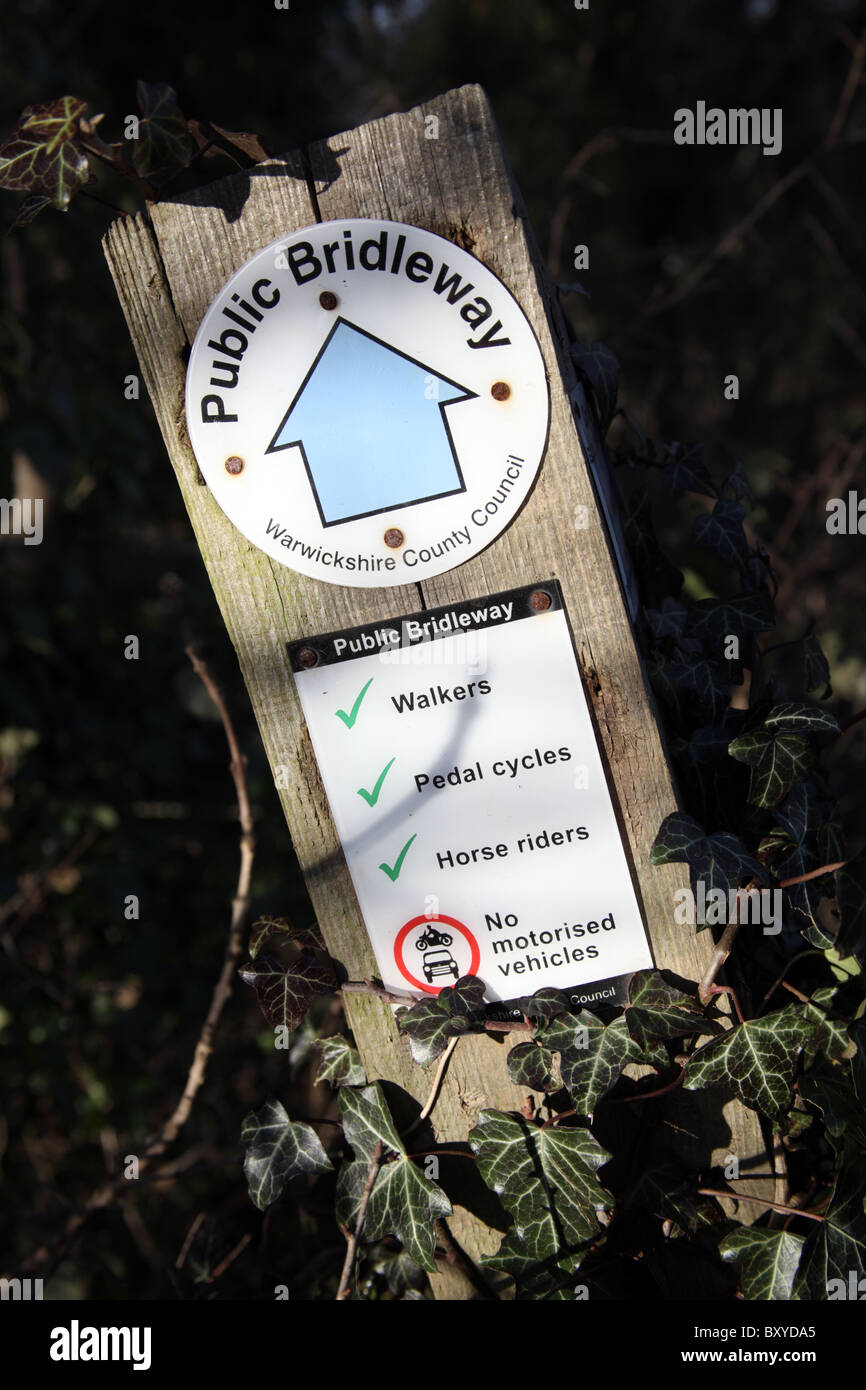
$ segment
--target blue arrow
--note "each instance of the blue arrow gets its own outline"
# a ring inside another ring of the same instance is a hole
[[[266,451],[270,453],[293,447],[300,448],[324,526],[466,490],[444,408],[477,395],[352,324],[339,317],[299,389]]]

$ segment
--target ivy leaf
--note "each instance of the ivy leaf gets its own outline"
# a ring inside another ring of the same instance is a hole
[[[761,864],[747,852],[738,837],[727,832],[718,832],[708,835],[693,817],[677,812],[668,815],[662,823],[652,847],[650,857],[652,863],[657,865],[675,862],[686,862],[689,866],[692,891],[697,894],[698,883],[703,881],[705,890],[720,889],[727,897],[746,878],[757,878],[761,881],[766,881],[766,874]]]
[[[835,873],[836,885],[836,898],[841,920],[835,946],[844,956],[855,955],[862,960],[866,951],[866,849],[854,857]]]
[[[451,987],[443,987],[434,998],[421,1000],[416,1004],[397,1013],[398,1030],[408,1036],[413,1059],[420,1064],[425,1064],[440,1055],[444,1050],[450,1038],[468,1033],[483,1025],[486,1014],[484,999],[484,983],[473,976],[463,976]]]
[[[612,1199],[599,1183],[595,1172],[611,1157],[586,1129],[532,1126],[520,1116],[484,1109],[469,1136],[469,1143],[475,1153],[482,1178],[498,1195],[515,1220],[515,1232],[529,1257],[540,1261],[557,1255],[563,1246],[575,1246],[593,1237],[598,1231],[597,1212],[609,1209]]]
[[[713,549],[729,568],[745,570],[751,555],[743,528],[745,509],[740,503],[720,497],[711,513],[702,513],[694,521],[693,536],[696,543],[700,546]]]
[[[812,762],[812,749],[801,735],[789,732],[774,733],[762,728],[741,735],[729,744],[728,751],[733,758],[750,766],[752,770],[748,799],[752,804],[766,808],[775,806],[784,798],[795,781],[808,775]]]
[[[587,343],[577,342],[571,346],[571,355],[577,368],[588,381],[595,397],[602,435],[606,431],[613,417],[616,407],[620,369],[618,361],[612,351],[600,342]]]
[[[410,1259],[429,1272],[436,1272],[434,1257],[436,1241],[434,1222],[452,1213],[451,1204],[439,1185],[426,1178],[406,1154],[401,1154],[383,1163],[376,1176],[366,1209],[362,1237],[365,1242],[375,1242],[388,1235],[397,1235]],[[355,1229],[362,1195],[369,1177],[370,1162],[364,1158],[342,1164],[337,1180],[336,1215],[341,1226]]]
[[[732,1091],[747,1106],[781,1123],[791,1104],[793,1077],[798,1057],[809,1039],[812,1025],[794,1008],[786,1008],[757,1019],[749,1020],[730,1029],[697,1049],[686,1063],[684,1087],[690,1091],[721,1085]]]
[[[74,96],[64,96],[51,103],[27,107],[0,148],[0,187],[27,192],[30,197],[27,201],[33,209],[32,198],[46,199],[59,210],[66,210],[72,197],[89,177],[88,157],[76,141],[79,121],[87,109],[87,103]]]
[[[716,648],[730,635],[736,635],[742,639],[747,632],[771,630],[775,625],[772,601],[765,590],[758,590],[730,599],[701,599],[690,605],[687,631]]]
[[[137,100],[142,116],[133,154],[133,166],[143,178],[151,179],[173,173],[187,166],[196,150],[196,143],[180,110],[174,89],[169,84],[138,81],[136,85]]]
[[[667,637],[677,638],[683,635],[688,614],[688,609],[679,599],[667,597],[662,601],[661,610],[648,609],[646,612],[657,640]]]
[[[730,676],[722,663],[701,657],[689,660],[681,655],[668,666],[669,675],[678,688],[692,691],[711,720],[720,721],[730,703]]]
[[[503,1238],[496,1254],[482,1257],[483,1268],[502,1272],[514,1279],[517,1285],[517,1301],[560,1301],[571,1300],[573,1295],[574,1274],[580,1263],[580,1256],[567,1255],[558,1261],[550,1260],[540,1262],[529,1256],[515,1231],[511,1228]]]
[[[319,961],[312,951],[303,951],[296,961],[286,965],[272,956],[263,955],[239,969],[240,978],[254,989],[260,1007],[267,1021],[275,1026],[282,1025],[294,1031],[305,1017],[314,996],[333,992],[336,983],[330,969]]]
[[[697,999],[667,982],[658,970],[645,970],[634,973],[629,985],[629,1003],[626,1007],[625,1017],[630,1035],[642,1049],[651,1050],[656,1042],[680,1036],[698,1035],[718,1032],[722,1025],[715,1019],[705,1016]]]
[[[794,1280],[800,1260],[805,1238],[787,1231],[750,1227],[742,1227],[728,1235],[718,1247],[723,1260],[739,1264],[741,1289],[746,1300],[786,1301],[790,1299]]]
[[[805,1048],[806,1067],[811,1067],[818,1053],[823,1053],[830,1061],[839,1061],[851,1058],[856,1050],[856,1045],[850,1037],[846,1020],[831,1017],[825,1010],[830,1007],[835,990],[834,985],[815,991],[810,1001],[803,1009],[804,1020],[811,1027],[811,1036]]]
[[[10,230],[30,224],[44,209],[52,205],[51,199],[39,194],[28,194],[19,205],[14,219],[10,226]]]
[[[831,1280],[841,1280],[845,1298],[849,1296],[849,1277],[853,1275],[856,1283],[866,1272],[866,1213],[863,1208],[866,1197],[866,1177],[860,1156],[843,1167],[838,1176],[834,1196],[822,1222],[808,1236],[794,1287],[793,1298],[797,1300],[826,1300],[834,1292],[840,1297],[839,1285],[832,1291],[829,1286]]]
[[[600,1099],[615,1085],[628,1061],[645,1061],[644,1056],[629,1034],[625,1016],[621,1016],[606,1026],[594,1015],[585,1010],[578,1015],[562,1015],[546,1025],[540,1035],[542,1042],[561,1055],[560,1068],[563,1084],[569,1093],[575,1110],[582,1115],[591,1115]]]
[[[749,501],[754,501],[754,495],[747,475],[741,460],[737,460],[734,468],[725,481],[724,487],[730,490],[736,500],[742,500],[745,496]]]
[[[329,1171],[333,1167],[317,1135],[307,1123],[291,1121],[281,1101],[270,1099],[258,1110],[247,1115],[242,1124],[241,1141],[246,1150],[244,1167],[250,1198],[258,1208],[263,1210],[276,1200],[287,1182],[295,1176]]]
[[[775,732],[825,732],[840,733],[840,728],[837,720],[828,710],[822,709],[799,702],[786,702],[774,706],[764,720],[764,727]]]
[[[380,1084],[376,1082],[363,1087],[342,1089],[339,1098],[345,1137],[358,1159],[363,1159],[369,1167],[378,1143],[382,1144],[384,1152],[406,1153],[394,1126]]]
[[[532,1090],[542,1092],[552,1092],[559,1089],[559,1083],[553,1076],[553,1054],[548,1048],[533,1041],[518,1044],[509,1051],[507,1062],[507,1070],[510,1080],[519,1086],[525,1086]]]
[[[570,1000],[565,992],[552,987],[543,987],[530,996],[524,997],[515,1001],[515,1007],[531,1020],[542,1021],[552,1018],[559,1014],[570,1012]]]
[[[718,493],[707,468],[703,461],[703,449],[701,445],[675,442],[669,446],[672,459],[663,469],[663,476],[670,490],[675,493],[690,492],[717,498]]]
[[[340,1090],[340,1103],[346,1139],[356,1155],[355,1161],[342,1165],[338,1178],[336,1211],[341,1224],[355,1228],[361,1198],[378,1143],[382,1145],[382,1161],[369,1198],[363,1228],[364,1240],[373,1242],[392,1232],[400,1239],[408,1255],[427,1271],[435,1272],[434,1252],[435,1244],[434,1221],[451,1214],[451,1205],[442,1189],[423,1175],[407,1155],[394,1126],[379,1083]]]
[[[343,1086],[357,1087],[366,1084],[366,1076],[359,1054],[343,1035],[333,1035],[318,1039],[316,1045],[320,1054],[320,1062],[315,1077],[315,1083],[327,1081],[336,1087]]]
[[[255,959],[267,941],[277,934],[284,936],[287,942],[292,939],[293,933],[287,919],[265,916],[257,920],[253,925],[251,931],[248,950],[251,959]]]

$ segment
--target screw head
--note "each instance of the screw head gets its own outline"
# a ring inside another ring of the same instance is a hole
[[[509,385],[502,381],[496,381],[491,388],[491,394],[494,399],[498,401],[505,401],[510,397],[511,389]]]
[[[548,593],[542,590],[535,590],[530,597],[530,607],[536,612],[543,612],[550,609],[552,601]]]
[[[318,664],[319,658],[318,653],[313,649],[309,647],[304,647],[297,651],[296,656],[298,663],[305,668],[310,668],[314,667]]]
[[[228,457],[225,461],[225,465],[226,472],[232,476],[237,476],[244,470],[244,460],[237,455]]]
[[[396,549],[403,545],[405,540],[404,533],[399,529],[395,527],[387,529],[384,535],[384,542],[390,548]]]
[[[337,307],[338,301],[337,297],[332,291],[323,291],[319,296],[319,303],[323,309],[331,311]]]

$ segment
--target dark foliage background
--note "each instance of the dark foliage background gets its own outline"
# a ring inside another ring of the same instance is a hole
[[[798,635],[811,619],[830,659],[840,722],[865,704],[863,537],[828,537],[824,504],[864,480],[866,329],[866,102],[843,88],[866,9],[848,0],[648,0],[601,3],[577,14],[568,0],[418,0],[219,8],[154,0],[145,8],[19,0],[4,9],[0,81],[2,134],[26,105],[73,92],[107,115],[102,130],[119,139],[138,78],[172,83],[186,115],[260,133],[274,151],[347,128],[469,80],[486,86],[553,276],[590,291],[567,301],[580,337],[607,342],[622,363],[621,404],[657,440],[701,439],[720,471],[742,458],[757,495],[748,523],[769,550],[780,579],[778,641]],[[303,926],[310,916],[256,731],[147,401],[125,400],[123,378],[137,369],[98,242],[113,213],[94,199],[78,198],[65,216],[50,210],[2,241],[0,495],[45,498],[46,541],[38,548],[0,537],[3,601],[0,640],[0,1055],[4,1079],[2,1265],[17,1263],[59,1233],[70,1211],[160,1125],[181,1089],[222,954],[235,875],[237,823],[221,728],[182,651],[195,638],[228,693],[244,743],[257,818],[255,912],[278,911]],[[330,1102],[310,1081],[309,1044],[315,1030],[335,1031],[340,1011],[324,1000],[296,1036],[288,1067],[248,992],[238,986],[224,1017],[207,1083],[179,1148],[177,1176],[96,1218],[50,1278],[51,1297],[272,1297],[274,1283],[288,1283],[296,1296],[327,1296],[344,1248],[321,1182],[313,1205],[278,1205],[262,1220],[247,1199],[237,1139],[241,1116],[274,1092],[298,1115],[319,1115]],[[683,149],[672,144],[673,110],[696,102],[784,108],[784,148],[774,159],[753,148]],[[862,724],[836,743],[828,767],[854,849],[863,844],[855,813],[866,764]],[[693,598],[711,592],[698,555],[689,551],[691,512],[660,497],[655,520]],[[131,211],[138,197],[109,176],[91,191]],[[205,1281],[247,1232],[255,1241],[222,1275]],[[590,245],[590,270],[573,271],[572,246]],[[194,184],[230,170],[215,161],[185,179]],[[140,637],[140,660],[123,660],[126,635]],[[723,379],[738,374],[740,400],[724,400]],[[197,1230],[180,1273],[174,1263],[194,1222]],[[127,895],[139,895],[140,920],[124,919]]]

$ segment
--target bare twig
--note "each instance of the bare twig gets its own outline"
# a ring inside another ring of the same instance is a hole
[[[148,1160],[159,1155],[172,1143],[187,1120],[196,1096],[204,1081],[217,1026],[224,1007],[230,995],[237,963],[242,951],[243,933],[250,902],[250,888],[255,849],[253,818],[247,783],[245,765],[227,706],[206,665],[189,645],[186,651],[196,673],[202,681],[220,714],[231,757],[230,769],[238,797],[238,816],[241,828],[239,869],[222,969],[213,993],[209,1010],[197,1044],[183,1093],[173,1113],[165,1123],[157,1137],[144,1151]]]
[[[345,1301],[350,1297],[355,1257],[369,1201],[382,1160],[383,1144],[380,1139],[374,1148],[365,1185],[360,1202],[354,1232],[349,1233],[347,1249],[335,1301]]]
[[[823,1222],[825,1217],[816,1213],[805,1211],[785,1204],[773,1202],[762,1197],[749,1194],[712,1189],[700,1188],[697,1192],[702,1195],[707,1195],[731,1200],[756,1202],[767,1208],[787,1214],[799,1216],[819,1222]]]
[[[732,921],[725,928],[711,955],[705,974],[699,986],[699,999],[704,1006],[709,1003],[714,991],[714,982],[718,972],[730,954],[740,925],[739,921]]]
[[[242,949],[244,925],[249,906],[251,877],[254,854],[253,820],[244,763],[226,704],[204,662],[188,647],[187,652],[195,670],[204,683],[220,714],[231,756],[230,768],[238,796],[238,811],[241,828],[239,869],[223,963],[197,1044],[182,1095],[172,1114],[139,1157],[139,1176],[174,1141],[189,1117],[195,1098],[203,1084],[217,1026],[232,986],[235,968]],[[107,1182],[87,1199],[83,1206],[68,1218],[60,1235],[37,1249],[24,1266],[25,1272],[39,1267],[63,1254],[76,1234],[96,1212],[110,1206],[132,1187],[122,1175]]]
[[[861,78],[866,54],[866,29],[863,30],[853,49],[848,71],[827,135],[825,143],[828,148],[836,142],[842,133],[852,101]]]
[[[422,1124],[432,1112],[444,1075],[448,1062],[459,1040],[459,1036],[454,1036],[450,1040],[441,1056],[427,1101],[418,1116],[403,1133],[402,1137],[405,1138]]]

